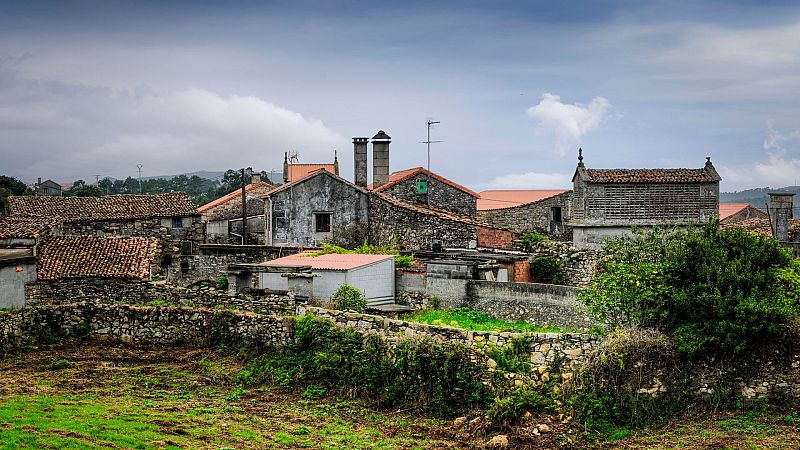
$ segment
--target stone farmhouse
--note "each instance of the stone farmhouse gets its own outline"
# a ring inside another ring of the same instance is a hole
[[[206,242],[223,244],[228,243],[241,243],[242,223],[242,192],[240,188],[199,207],[198,212],[202,213],[202,219],[206,224]],[[251,183],[245,186],[247,227],[248,232],[247,243],[252,244],[264,244],[264,202],[261,198],[276,187],[272,184],[261,180],[260,174],[253,174]]]
[[[507,228],[521,234],[531,231],[538,231],[559,240],[572,240],[571,230],[567,225],[571,217],[572,190],[489,190],[481,192],[477,204],[477,219],[496,227]]]
[[[37,182],[34,186],[35,195],[40,196],[61,196],[63,192],[68,191],[72,187],[72,183],[66,184],[61,184],[49,179],[44,181],[39,178],[38,177]]]
[[[573,179],[572,217],[569,224],[573,229],[573,242],[576,247],[599,247],[605,239],[630,233],[631,226],[648,227],[660,224],[675,225],[679,226],[707,221],[719,215],[719,183],[721,178],[708,157],[703,169],[587,169],[583,162],[582,150]]]

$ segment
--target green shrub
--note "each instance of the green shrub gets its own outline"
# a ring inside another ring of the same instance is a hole
[[[73,364],[70,360],[66,359],[60,359],[55,361],[51,364],[51,368],[55,370],[62,370],[71,367]]]
[[[549,283],[554,281],[554,280],[560,273],[561,263],[559,259],[551,257],[542,256],[533,259],[530,264],[530,268],[531,274],[535,279]]]
[[[606,244],[607,258],[601,265],[602,271],[580,295],[588,310],[601,320],[613,325],[629,326],[636,325],[661,329],[670,334],[681,352],[690,355],[716,350],[737,354],[754,344],[781,333],[800,311],[797,263],[793,263],[791,255],[774,240],[750,233],[742,229],[720,230],[717,222],[713,221],[700,228],[690,227],[686,230],[655,229],[647,232],[640,232],[633,238],[613,240]]]
[[[413,254],[409,255],[399,255],[395,256],[395,268],[408,268],[412,267],[414,258]]]
[[[359,312],[363,312],[367,306],[367,302],[366,298],[362,292],[356,288],[347,284],[343,284],[331,298],[333,306],[337,309],[342,310],[353,310]]]
[[[495,397],[486,414],[493,424],[500,425],[508,425],[523,416],[525,412],[540,413],[551,412],[555,410],[555,404],[554,399],[547,395],[544,389],[538,389],[529,385],[522,385],[507,395],[500,397]]]
[[[384,246],[368,244],[366,240],[351,249],[329,243],[323,243],[323,249],[316,252],[310,253],[310,256],[319,256],[327,254],[366,254],[395,255],[395,268],[409,268],[413,266],[414,255],[402,255],[395,249],[393,244]]]
[[[224,275],[217,277],[215,285],[216,289],[221,289],[219,290],[227,289],[229,285],[229,280],[227,276],[225,275]]]
[[[533,251],[536,243],[549,240],[546,235],[536,230],[532,230],[523,234],[520,238],[520,242],[523,251],[529,252]]]

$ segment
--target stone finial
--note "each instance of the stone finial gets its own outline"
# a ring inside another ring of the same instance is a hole
[[[579,161],[578,165],[582,167],[584,166],[583,159],[584,159],[582,155],[582,148],[579,148],[579,152],[578,161]]]
[[[339,166],[337,150],[335,148],[334,151],[334,171],[337,176],[339,175]]]

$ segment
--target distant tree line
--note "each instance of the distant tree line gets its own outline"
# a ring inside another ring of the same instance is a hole
[[[0,175],[0,216],[4,216],[7,211],[7,197],[14,195],[33,195],[34,191],[23,182],[12,177]]]

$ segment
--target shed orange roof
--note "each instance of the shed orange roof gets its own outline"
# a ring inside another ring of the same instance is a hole
[[[335,174],[335,168],[334,164],[288,164],[288,180],[285,180],[290,183],[300,179],[314,172],[322,169],[334,174]]]
[[[203,205],[198,207],[198,211],[202,213],[213,207],[241,197],[241,189],[237,189],[221,197]],[[261,187],[270,188],[274,186],[269,183],[263,181],[258,183],[252,183],[245,186],[245,192]]]
[[[481,192],[477,204],[477,210],[491,210],[507,208],[530,204],[568,192],[570,190],[489,190]]]
[[[725,204],[721,203],[719,206],[719,219],[723,220],[738,213],[743,210],[751,206],[750,204]]]
[[[389,181],[383,185],[377,188],[374,188],[374,191],[379,192],[384,190],[413,176],[417,174],[429,174],[430,177],[440,181],[475,197],[480,196],[477,193],[442,176],[437,174],[422,167],[408,169],[394,172],[389,175]],[[372,190],[372,185],[369,186]]]
[[[391,255],[355,254],[327,254],[316,256],[311,256],[314,252],[307,252],[283,257],[260,264],[272,267],[299,267],[310,266],[312,270],[323,270],[344,271],[353,269],[383,261],[395,257]]]

